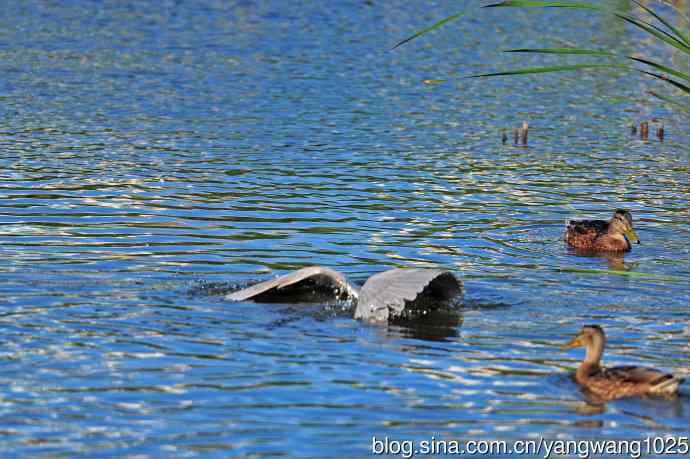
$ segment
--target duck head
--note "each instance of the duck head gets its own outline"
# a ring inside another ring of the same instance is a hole
[[[594,364],[598,364],[602,357],[606,339],[603,329],[597,325],[585,325],[574,339],[562,346],[562,349],[570,349],[580,347],[584,347],[586,350],[586,355],[585,362]]]
[[[633,228],[633,221],[630,211],[619,209],[615,211],[610,223],[609,232],[616,234],[623,234],[629,242],[638,244],[641,242]]]

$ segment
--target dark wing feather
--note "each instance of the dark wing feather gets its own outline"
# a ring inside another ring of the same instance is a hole
[[[572,246],[579,248],[591,248],[594,246],[595,240],[601,236],[607,234],[609,226],[608,222],[601,220],[570,220],[567,226],[565,236],[565,241]]]
[[[450,271],[435,269],[393,269],[375,275],[369,278],[361,290],[355,314],[355,318],[373,321],[385,321],[400,316],[408,303],[417,301],[422,293],[432,301],[441,302],[452,300],[462,292],[462,284]]]
[[[310,291],[317,290],[331,292],[334,298],[343,296],[356,297],[357,293],[350,285],[344,275],[328,268],[317,266],[303,268],[271,280],[265,281],[242,290],[230,293],[224,298],[234,301],[243,301],[252,299],[259,300],[264,298],[273,302],[282,298],[287,299],[290,294],[301,288],[306,288]]]
[[[569,222],[568,229],[571,229],[575,232],[582,235],[589,234],[594,234],[595,236],[599,234],[608,232],[609,222],[602,220],[570,220]]]

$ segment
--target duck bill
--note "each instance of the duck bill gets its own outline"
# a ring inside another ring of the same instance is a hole
[[[575,348],[584,346],[580,336],[578,336],[568,343],[560,347],[564,350]]]
[[[631,228],[625,232],[625,235],[630,242],[633,243],[640,244],[640,241],[635,231]]]

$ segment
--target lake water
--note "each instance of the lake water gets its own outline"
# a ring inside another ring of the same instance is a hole
[[[670,89],[633,73],[569,73],[517,78],[465,79],[466,75],[549,60],[501,54],[497,50],[518,46],[553,45],[614,46],[619,52],[673,57],[667,49],[609,19],[570,11],[480,11],[393,51],[388,50],[398,40],[457,10],[457,2],[385,1],[208,1],[200,2],[6,2],[0,14],[0,303],[0,450],[7,455],[141,457],[367,457],[373,437],[406,440],[640,439],[662,435],[687,435],[690,424],[690,387],[676,400],[632,398],[593,407],[570,378],[584,352],[559,350],[585,323],[600,323],[610,336],[606,364],[645,364],[687,375],[690,352],[690,195],[687,120],[645,93]],[[354,320],[348,306],[229,303],[222,296],[230,290],[314,263],[338,269],[357,282],[392,266],[438,266],[453,270],[466,284],[465,308],[415,326],[372,326]],[[569,251],[560,238],[568,216],[607,218],[618,206],[631,209],[642,244],[623,257],[583,257]],[[643,141],[630,134],[630,126],[652,118],[664,121],[666,139]],[[529,148],[501,145],[501,135],[525,121],[530,121]],[[424,85],[424,79],[447,79],[446,84]]]

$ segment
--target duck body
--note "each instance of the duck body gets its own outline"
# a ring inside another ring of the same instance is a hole
[[[568,224],[566,231],[565,240],[571,246],[578,249],[592,250],[598,252],[625,252],[631,250],[632,246],[628,240],[624,235],[612,234],[608,233],[609,223],[603,220],[571,220]]]
[[[620,209],[615,211],[611,221],[597,220],[570,220],[567,225],[564,237],[567,244],[577,249],[593,251],[594,252],[626,252],[632,249],[631,241],[639,244],[639,240],[633,228],[632,217],[629,211]]]
[[[577,337],[563,347],[567,349],[581,347],[586,347],[586,357],[577,370],[574,377],[575,381],[589,392],[599,398],[605,400],[610,400],[624,397],[635,396],[656,395],[671,396],[676,394],[683,379],[655,369],[636,366],[626,366],[607,368],[603,368],[600,364],[605,344],[605,335],[602,328],[596,325],[589,325],[582,328]]]
[[[609,368],[593,368],[589,366],[582,365],[575,374],[575,381],[593,394],[603,399],[608,400],[631,396],[660,395],[668,396],[676,393],[682,381],[671,374],[662,372],[654,369],[636,366],[625,366]]]

